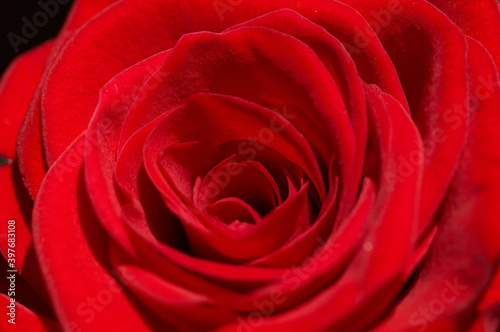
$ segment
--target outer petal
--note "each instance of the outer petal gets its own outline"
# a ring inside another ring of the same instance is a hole
[[[31,98],[41,76],[45,65],[45,61],[52,47],[53,42],[48,42],[21,56],[13,62],[3,77],[0,87],[0,117],[1,121],[0,140],[0,156],[9,159],[9,163],[0,167],[0,218],[1,222],[0,235],[1,245],[0,250],[3,256],[7,258],[7,220],[16,220],[16,267],[23,277],[31,283],[37,291],[43,294],[44,287],[31,246],[31,214],[33,203],[23,185],[23,181],[19,172],[15,152],[16,138],[29,105]]]
[[[0,330],[7,332],[7,331],[11,331],[50,332],[57,332],[61,330],[57,323],[42,316],[36,314],[18,302],[15,302],[15,324],[9,323],[8,320],[12,318],[8,314],[3,316],[0,322]],[[0,294],[0,305],[3,310],[10,304],[10,298],[4,294]],[[7,314],[10,309],[7,308]]]
[[[427,0],[439,8],[459,26],[465,34],[475,39],[484,45],[492,56],[497,67],[500,68],[500,4],[498,0],[456,0],[452,1],[440,0]]]
[[[477,304],[493,278],[500,256],[500,243],[498,239],[500,232],[497,201],[500,196],[500,178],[498,174],[500,163],[500,152],[490,147],[500,145],[500,115],[497,110],[500,100],[500,81],[492,60],[484,48],[476,41],[469,39],[469,56],[471,87],[471,92],[478,91],[482,78],[490,76],[497,84],[493,92],[486,98],[480,99],[477,111],[471,114],[471,127],[459,167],[438,217],[438,232],[432,248],[414,286],[397,307],[390,319],[378,328],[377,331],[400,331],[405,329],[414,329],[438,331],[460,331],[471,325],[477,313]],[[495,303],[495,299],[490,299],[489,307]]]
[[[45,66],[45,62],[54,42],[50,41],[20,56],[12,63],[3,76],[0,85],[0,124],[3,128],[0,132],[0,157],[14,159],[16,138],[31,100],[32,96],[35,91]]]
[[[92,0],[76,0],[64,26],[58,36],[51,43],[52,46],[47,49],[48,54],[40,55],[38,59],[44,65],[40,69],[44,69],[43,76],[39,76],[33,83],[38,85],[38,89],[32,91],[24,100],[30,106],[25,116],[23,115],[24,120],[23,125],[20,129],[16,150],[19,161],[19,168],[23,178],[24,183],[32,198],[36,197],[40,185],[46,173],[47,169],[41,132],[40,106],[42,89],[47,79],[52,73],[51,67],[58,57],[60,51],[68,40],[72,37],[79,28],[95,15],[116,0],[104,0],[100,1]],[[25,76],[30,77],[31,73]],[[36,69],[33,73],[37,73]]]
[[[310,1],[306,7],[294,0],[243,2],[222,20],[214,2],[196,1],[192,2],[152,0],[126,0],[114,4],[88,22],[61,51],[52,69],[51,75],[45,86],[41,108],[47,159],[49,166],[72,140],[86,127],[98,100],[98,90],[112,77],[133,64],[160,51],[171,48],[182,34],[198,31],[212,31],[219,32],[233,25],[281,8],[289,8],[295,10],[320,25],[334,35],[337,31],[342,37],[342,42],[354,43],[355,33],[349,33],[352,23],[364,27],[365,21],[351,8],[335,1],[323,0]],[[375,40],[366,49],[358,50],[360,60],[371,83],[376,83],[395,96],[401,103],[405,103],[402,91],[394,69],[379,42]],[[130,13],[137,13],[133,26],[128,24]],[[90,58],[96,59],[92,62],[93,70],[88,70]],[[377,68],[377,72],[372,72],[369,68]],[[128,29],[121,29],[126,24]],[[332,16],[336,18],[332,24]],[[380,66],[373,66],[374,62]]]
[[[361,13],[374,29],[379,31],[378,37],[395,65],[409,104],[412,117],[418,128],[422,137],[425,149],[423,154],[400,160],[406,164],[398,172],[397,181],[403,183],[423,163],[425,167],[422,189],[419,226],[418,234],[424,236],[429,228],[450,183],[462,150],[468,125],[467,78],[465,69],[467,65],[466,56],[467,46],[465,37],[449,19],[435,7],[424,1],[399,0],[390,2],[378,0],[369,2],[358,0],[345,0]],[[395,2],[398,6],[397,13],[391,15],[390,10]]]
[[[107,239],[94,216],[87,195],[81,172],[82,156],[76,151],[84,142],[83,134],[75,142],[61,157],[57,163],[66,163],[70,160],[76,166],[63,174],[61,180],[56,166],[47,174],[36,201],[33,219],[33,234],[35,246],[45,280],[57,315],[63,328],[68,330],[79,326],[83,330],[123,330],[146,331],[153,329],[166,328],[157,319],[134,304],[134,300],[130,298],[126,291],[122,291],[123,287],[112,275],[114,271],[110,267],[107,255]],[[116,317],[127,317],[123,321]],[[72,239],[69,241],[61,241],[61,239]]]

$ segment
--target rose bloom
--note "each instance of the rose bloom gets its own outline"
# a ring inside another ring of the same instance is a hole
[[[75,2],[59,36],[18,57],[3,75],[0,87],[0,156],[6,161],[0,166],[2,266],[6,272],[0,296],[2,309],[1,330],[40,331],[440,331],[498,331],[500,323],[500,175],[500,8],[497,0],[392,0],[388,1],[282,0],[81,0]],[[42,7],[54,10],[65,1],[47,0]]]

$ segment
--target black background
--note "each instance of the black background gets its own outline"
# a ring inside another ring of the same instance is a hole
[[[72,1],[66,4],[62,5],[55,0],[2,0],[0,3],[0,74],[4,72],[9,63],[18,55],[32,48],[57,35],[66,18],[67,14],[71,7]],[[14,48],[8,38],[9,33],[12,32],[24,38],[22,34],[23,23],[22,18],[26,17],[29,22],[33,23],[33,16],[38,12],[43,10],[38,1],[45,2],[54,2],[58,4],[59,9],[53,17],[49,17],[47,24],[38,28],[38,33],[32,38],[25,38],[29,41],[25,44],[19,44],[19,53],[16,53]]]

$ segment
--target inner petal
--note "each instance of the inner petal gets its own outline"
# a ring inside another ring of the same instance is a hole
[[[281,201],[278,187],[272,177],[262,165],[255,161],[244,161],[240,162],[230,162],[219,165],[206,175],[201,184],[201,192],[198,198],[198,205],[201,206],[212,203],[224,198],[233,197],[239,198],[254,208],[260,215],[264,215],[281,203]]]
[[[226,224],[230,225],[236,221],[238,221],[250,224],[257,224],[261,222],[261,218],[259,214],[248,204],[242,200],[238,198],[234,197],[229,197],[220,200],[212,204],[206,206],[205,210],[208,214],[218,218],[222,222]]]

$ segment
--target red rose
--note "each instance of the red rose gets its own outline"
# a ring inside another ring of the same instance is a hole
[[[496,331],[500,324],[500,225],[499,220],[500,104],[500,13],[498,1],[332,1],[249,1],[241,0],[181,1],[139,0],[103,1],[77,0],[59,37],[19,57],[3,76],[0,93],[2,127],[0,153],[8,162],[0,167],[2,252],[8,277],[0,299],[7,313],[1,320],[1,328],[17,326],[24,330],[107,331]]]

